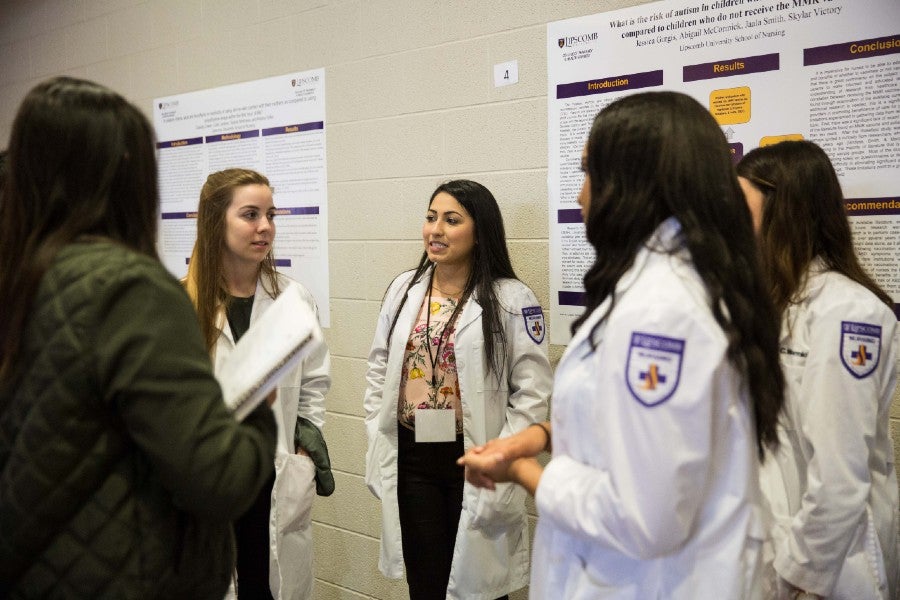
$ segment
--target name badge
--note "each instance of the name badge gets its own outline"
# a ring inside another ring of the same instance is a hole
[[[451,409],[415,409],[415,436],[416,442],[451,442],[456,440],[456,411]]]

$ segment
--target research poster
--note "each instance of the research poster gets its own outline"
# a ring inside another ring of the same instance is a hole
[[[265,174],[273,187],[276,210],[276,235],[273,248],[278,270],[307,286],[317,301],[321,326],[330,327],[329,292],[327,183],[325,133],[325,74],[323,68],[162,98],[154,99],[154,124],[156,129],[160,178],[161,213],[158,247],[165,265],[177,278],[185,275],[196,235],[196,216],[200,190],[209,173],[233,167],[249,168]]]
[[[865,267],[895,300],[900,301],[900,141],[900,3],[896,0],[665,0],[620,10],[548,24],[548,170],[550,227],[551,343],[564,345],[569,339],[569,325],[584,309],[582,277],[594,260],[576,199],[584,178],[580,171],[581,152],[595,114],[618,97],[642,91],[673,90],[691,95],[709,109],[721,126],[736,161],[753,148],[786,139],[810,139],[824,148],[831,158],[841,179],[857,250]]]

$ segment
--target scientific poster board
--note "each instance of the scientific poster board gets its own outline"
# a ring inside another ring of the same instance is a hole
[[[721,125],[737,162],[750,149],[785,139],[810,139],[826,149],[841,179],[856,246],[864,266],[896,301],[900,301],[900,118],[900,1],[891,0],[665,0],[625,9],[548,24],[548,177],[550,228],[551,344],[566,344],[569,339],[569,325],[584,309],[582,278],[595,256],[586,240],[577,199],[583,179],[579,161],[594,115],[613,100],[638,91],[671,90],[687,93],[709,108]]]
[[[276,210],[276,235],[273,247],[278,270],[306,286],[316,299],[322,327],[330,326],[329,296],[327,183],[325,133],[325,69],[317,69],[162,98],[154,99],[154,124],[156,129],[160,178],[161,216],[158,245],[163,263],[177,277],[184,277],[196,235],[196,214],[200,190],[209,173],[233,167],[249,168],[265,174],[273,187]]]

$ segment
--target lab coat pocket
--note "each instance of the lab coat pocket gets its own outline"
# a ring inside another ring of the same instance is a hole
[[[383,435],[377,432],[372,436],[367,450],[365,462],[365,482],[368,488],[374,496],[380,500],[382,496],[382,483],[381,466],[387,446]]]
[[[475,492],[471,495],[467,508],[470,514],[470,528],[482,530],[486,535],[493,537],[501,534],[518,524],[524,523],[525,515],[525,503],[526,491],[521,487],[511,483],[498,483],[495,490],[470,488]]]
[[[312,503],[315,496],[315,467],[310,457],[294,454],[277,454],[276,459],[276,480],[272,495],[272,509],[274,525],[277,533],[282,534],[305,529],[310,527]]]
[[[570,552],[574,553],[578,569],[573,571],[568,579],[564,597],[582,600],[601,598],[606,599],[632,598],[641,597],[635,595],[635,582],[641,582],[645,584],[653,579],[649,562],[642,563],[615,552],[608,552],[605,548],[582,542],[574,542],[570,540]],[[642,588],[637,587],[637,593],[641,594]]]
[[[864,518],[857,528],[831,596],[836,600],[888,600],[888,588],[882,549],[875,529],[873,516],[870,507],[867,506]]]
[[[313,577],[311,512],[315,491],[315,467],[310,457],[279,452],[276,456],[276,479],[272,494],[272,505],[269,524],[270,530],[269,579],[271,594],[278,600],[305,600],[312,597],[312,583]]]

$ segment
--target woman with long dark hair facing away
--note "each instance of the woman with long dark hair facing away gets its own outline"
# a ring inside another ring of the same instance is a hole
[[[786,408],[779,430],[781,444],[762,468],[762,488],[774,515],[773,540],[775,580],[780,598],[789,598],[798,591],[839,600],[893,599],[900,591],[898,556],[898,491],[889,419],[890,406],[896,383],[896,320],[893,301],[862,268],[854,251],[841,187],[831,163],[823,149],[809,141],[790,141],[749,151],[736,168],[756,223],[760,253],[771,296],[782,321],[780,359],[787,383]]]
[[[320,344],[279,382],[273,409],[278,427],[274,474],[264,486],[251,508],[235,522],[237,549],[237,596],[242,600],[261,598],[312,598],[313,560],[311,509],[316,490],[316,470],[313,460],[327,468],[329,462],[321,434],[325,413],[324,397],[330,386],[330,359],[326,345]],[[268,179],[260,173],[246,169],[232,168],[210,174],[201,190],[197,218],[197,237],[184,284],[197,310],[203,335],[217,372],[222,371],[237,342],[285,289],[295,286],[312,312],[317,311],[313,297],[302,285],[276,271],[273,250],[276,229],[273,191]],[[334,489],[328,470],[328,488]]]
[[[516,481],[534,494],[539,516],[532,563],[531,598],[734,599],[760,598],[760,553],[765,532],[758,483],[758,464],[764,448],[776,440],[776,421],[784,396],[777,355],[777,320],[760,278],[750,217],[733,170],[725,137],[708,111],[689,96],[671,92],[640,93],[614,101],[595,118],[583,155],[585,182],[579,198],[589,240],[598,256],[585,277],[586,311],[573,325],[573,337],[556,371],[551,422],[529,428],[520,435],[471,450],[464,458],[468,480],[490,487],[496,481]],[[553,456],[545,468],[532,457],[551,444]]]
[[[277,424],[264,403],[239,424],[225,407],[191,304],[180,285],[160,264],[155,249],[158,209],[157,170],[152,129],[143,114],[119,95],[95,83],[62,76],[38,85],[25,98],[12,125],[7,182],[0,210],[0,442],[0,597],[29,598],[223,598],[234,560],[231,520],[247,509],[272,471]]]
[[[551,377],[542,309],[532,291],[515,276],[507,250],[502,217],[495,198],[486,187],[469,180],[456,180],[439,185],[429,200],[422,232],[425,249],[416,268],[398,276],[386,292],[370,355],[365,400],[367,434],[366,481],[371,491],[382,501],[383,522],[379,568],[388,578],[401,578],[405,572],[412,600],[455,598],[496,599],[528,584],[528,532],[524,492],[512,484],[485,491],[464,484],[463,469],[455,464],[464,449],[498,436],[508,436],[546,418]]]

